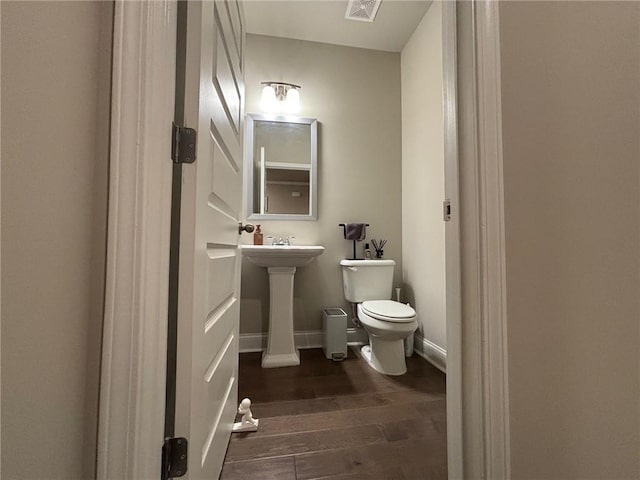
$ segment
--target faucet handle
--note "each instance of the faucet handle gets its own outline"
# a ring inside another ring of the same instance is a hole
[[[294,236],[288,236],[286,239],[286,245],[287,245],[291,246],[293,243],[293,239],[297,238]]]

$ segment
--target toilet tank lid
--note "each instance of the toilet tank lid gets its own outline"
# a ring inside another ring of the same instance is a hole
[[[352,260],[344,259],[340,261],[340,266],[357,267],[362,267],[385,266],[395,266],[396,262],[393,260],[373,260],[375,259],[367,260]]]

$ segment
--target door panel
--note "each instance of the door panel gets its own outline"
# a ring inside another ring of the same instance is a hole
[[[207,311],[212,313],[221,309],[226,303],[230,299],[234,298],[235,288],[235,282],[236,256],[234,250],[224,247],[211,248],[210,244],[207,254],[207,273],[206,282],[210,287],[207,292]]]
[[[242,166],[237,164],[233,157],[224,154],[219,145],[219,141],[216,141],[212,133],[210,151],[211,151],[212,173],[211,186],[212,196],[211,201],[215,208],[224,212],[233,218],[238,218],[241,207],[241,199],[237,195],[237,191],[242,189],[242,180],[238,175]]]
[[[225,5],[227,9],[231,24],[232,33],[234,41],[234,45],[238,58],[242,58],[242,31],[243,31],[241,18],[239,9],[239,5],[235,2],[225,0]],[[242,67],[242,64],[239,66]]]
[[[228,117],[230,124],[236,135],[239,131],[240,115],[240,93],[233,72],[234,66],[227,49],[220,37],[216,43],[217,48],[216,61],[216,74],[214,81],[217,90],[223,101],[224,110]],[[219,29],[218,34],[223,33]]]
[[[234,72],[240,71],[241,59],[239,44],[239,40],[236,36],[236,32],[234,29],[232,20],[230,17],[230,12],[236,9],[229,9],[228,6],[229,2],[223,1],[220,5],[221,15],[217,18],[219,22],[220,34],[222,36],[227,58],[232,67]]]
[[[176,435],[189,438],[189,461],[188,474],[191,479],[216,479],[220,473],[236,412],[240,281],[240,264],[238,227],[242,202],[242,159],[241,136],[244,83],[240,66],[242,62],[237,45],[245,34],[241,29],[238,39],[232,27],[231,10],[241,11],[237,0],[199,1],[187,3],[187,54],[185,78],[185,122],[198,130],[196,163],[183,166],[179,297]]]

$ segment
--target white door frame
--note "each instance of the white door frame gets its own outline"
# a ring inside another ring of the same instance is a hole
[[[98,479],[126,480],[159,479],[164,422],[171,178],[170,132],[175,92],[176,0],[133,2],[118,0],[115,7],[109,219],[105,316],[98,452]],[[458,32],[443,28],[444,49],[467,52],[465,58],[457,58],[458,86],[455,90],[456,65],[445,62],[445,97],[450,108],[445,110],[445,150],[447,174],[460,175],[459,192],[448,183],[445,190],[452,202],[454,220],[447,235],[460,236],[461,250],[448,258],[462,279],[462,288],[446,307],[459,322],[448,322],[448,432],[449,478],[484,478],[496,480],[509,478],[509,443],[504,250],[498,2],[443,2],[443,22],[457,17]],[[457,118],[459,140],[455,135]]]
[[[461,337],[457,338],[462,349],[462,419],[463,477],[496,480],[510,479],[508,376],[504,215],[500,63],[499,2],[488,0],[457,2],[458,78],[458,119],[461,211],[460,209],[462,296]]]
[[[119,0],[115,3],[113,53],[110,172],[105,308],[99,422],[97,479],[129,480],[159,479],[164,428],[167,338],[169,251],[172,164],[171,155],[171,127],[174,116],[176,29],[177,7],[175,0],[156,0],[145,2]]]
[[[446,355],[447,450],[449,478],[460,479],[464,477],[463,447],[463,423],[462,410],[463,406],[462,383],[461,277],[460,238],[460,216],[459,173],[457,104],[457,66],[456,3],[444,1],[442,5],[442,22],[443,94],[445,198],[449,201],[452,214],[449,221],[445,223],[446,319],[447,357]]]
[[[1,422],[0,424],[0,458],[2,458],[2,454],[1,437],[2,439],[1,430]],[[1,309],[1,294],[0,296],[0,333],[1,331],[2,318]],[[2,13],[1,15],[2,8],[1,1],[0,3],[0,37],[1,35],[1,25]],[[0,360],[0,392],[2,390],[1,387],[2,383],[1,378],[1,370],[2,372],[1,364]],[[1,400],[0,403],[0,419],[1,417],[1,410],[2,412],[1,405]],[[1,227],[0,229],[0,246],[1,244]],[[0,276],[0,293],[1,291],[1,274]],[[2,162],[0,157],[0,172],[1,170],[1,166]],[[1,110],[1,95],[0,97],[0,112]],[[0,478],[2,477],[1,472],[1,464],[0,467]],[[1,73],[1,66],[0,69],[0,79],[2,78]],[[0,258],[0,271],[2,263]],[[1,333],[0,335],[0,346],[1,344]],[[0,125],[0,133],[1,131],[1,123]],[[0,353],[0,358],[1,360],[1,351]],[[0,152],[1,150],[1,145],[0,146]],[[1,86],[0,89],[1,92]],[[1,180],[0,183],[1,186]],[[1,207],[0,210],[1,213]],[[1,139],[0,143],[1,144]]]
[[[478,142],[476,159],[478,167],[477,188],[479,215],[478,229],[480,253],[477,266],[482,275],[479,281],[482,293],[480,324],[480,337],[475,342],[482,352],[481,372],[483,398],[483,427],[485,459],[485,479],[500,480],[510,478],[510,447],[506,290],[506,263],[503,168],[500,43],[499,24],[499,3],[491,1],[474,2],[476,31],[476,74]]]

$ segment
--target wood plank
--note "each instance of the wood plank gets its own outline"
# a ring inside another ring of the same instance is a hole
[[[448,480],[448,470],[446,466],[438,465],[430,465],[426,466],[411,464],[401,465],[400,467],[403,476],[402,478],[414,480],[420,479],[421,480]]]
[[[336,401],[340,406],[340,408],[346,410],[356,408],[360,408],[402,404],[407,403],[413,403],[426,404],[437,401],[444,401],[446,395],[442,392],[426,393],[419,391],[407,390],[409,391],[383,392],[367,393],[359,395],[352,395],[336,397]],[[426,409],[428,407],[424,406],[420,408]]]
[[[428,419],[421,419],[417,416],[412,418],[389,422],[386,422],[382,427],[385,437],[390,442],[396,442],[400,440],[419,439],[426,437],[431,437],[435,439],[441,438],[441,434],[436,429],[433,423]]]
[[[315,398],[315,392],[312,386],[296,385],[285,387],[274,385],[270,388],[264,387],[255,390],[251,389],[247,389],[244,385],[240,385],[240,392],[241,396],[250,398],[256,405],[273,402],[311,399]]]
[[[370,425],[383,425],[383,430],[386,424],[395,425],[404,420],[414,422],[418,419],[429,424],[430,428],[435,429],[430,419],[422,419],[413,404],[405,404],[401,409],[396,406],[386,407],[377,407],[362,409],[343,410],[302,415],[293,415],[261,419],[259,431],[253,434],[252,437],[265,437],[278,434],[307,432],[337,429],[348,427]],[[269,441],[266,437],[265,441]]]
[[[259,369],[259,357],[254,357],[255,364],[249,367],[243,361],[241,365],[240,386],[241,390],[256,397],[253,401],[260,402],[275,401],[258,398],[263,394],[268,397],[273,397],[273,391],[279,391],[275,400],[293,400],[297,397],[286,397],[285,393],[297,389],[313,388],[315,397],[332,397],[348,395],[369,394],[379,392],[408,391],[421,391],[425,394],[443,396],[442,389],[428,374],[424,376],[417,374],[411,379],[407,378],[402,380],[382,375],[357,360],[350,364],[346,361],[337,366],[332,362],[323,358],[311,367],[315,371],[307,373],[304,357],[300,367],[291,367],[280,369]]]
[[[359,445],[339,450],[299,455],[295,456],[297,479],[302,480],[329,478],[366,478],[367,474],[371,479],[388,478],[413,480],[418,479],[431,479],[434,471],[434,477],[438,479],[443,467],[446,474],[446,451],[442,448],[440,439],[435,444],[425,439],[419,441],[407,440],[390,443],[382,443],[367,445]]]
[[[236,434],[227,451],[226,461],[231,462],[261,458],[265,458],[338,449],[357,444],[363,445],[386,442],[380,427],[375,425],[355,427],[324,431],[277,435],[270,436],[268,441],[260,437],[253,437],[248,434]]]
[[[447,429],[446,408],[446,399],[429,402],[418,402],[415,406],[418,411],[423,418],[428,418],[433,423],[435,428],[441,433],[446,434]]]
[[[330,397],[348,395],[355,395],[376,392],[391,392],[406,388],[381,379],[358,378],[352,379],[353,378],[333,377],[333,376],[325,381],[315,384],[314,389],[316,398],[326,397]]]
[[[279,457],[261,460],[245,461],[241,462],[225,463],[224,467],[221,474],[220,480],[253,480],[257,479],[264,480],[296,480],[294,456],[288,457]]]
[[[307,399],[291,401],[287,401],[264,403],[252,403],[252,410],[257,418],[265,418],[287,416],[296,416],[296,415],[335,411],[342,409],[335,398],[324,398],[322,399]]]
[[[403,473],[398,471],[391,471],[387,472],[377,472],[373,475],[370,473],[360,473],[341,475],[333,475],[329,477],[319,477],[322,478],[329,478],[332,480],[401,480],[409,480],[407,476],[406,478]],[[411,480],[416,480],[419,478],[423,480],[422,477],[415,477]]]

